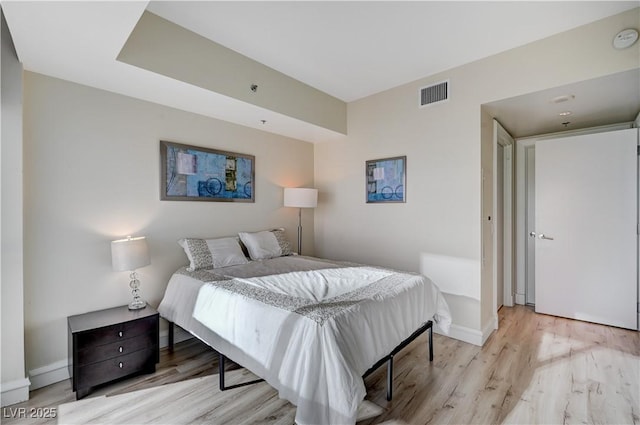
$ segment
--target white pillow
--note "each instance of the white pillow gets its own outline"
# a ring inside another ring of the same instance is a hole
[[[284,229],[275,229],[273,230],[249,233],[247,232],[239,232],[240,239],[247,249],[249,255],[252,260],[257,260],[273,258],[291,254],[291,247],[284,234]]]
[[[186,270],[193,271],[203,269],[219,268],[233,265],[249,263],[243,252],[237,238],[233,237],[226,238],[208,239],[209,240],[190,238],[179,239],[178,243],[183,247],[191,265]]]

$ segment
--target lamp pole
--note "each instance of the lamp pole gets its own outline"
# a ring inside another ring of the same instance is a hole
[[[299,208],[298,219],[299,217],[298,232],[298,254],[301,255],[302,234],[301,216],[302,208]]]

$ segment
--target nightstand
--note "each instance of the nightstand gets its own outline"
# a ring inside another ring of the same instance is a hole
[[[155,372],[155,366],[159,359],[159,313],[149,306],[139,310],[129,310],[127,305],[68,317],[68,335],[69,357],[73,360],[69,367],[69,372],[72,379],[72,387],[77,399],[85,397],[93,387],[134,374]]]

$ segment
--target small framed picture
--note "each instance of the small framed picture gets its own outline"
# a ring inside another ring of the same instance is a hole
[[[367,160],[365,169],[366,175],[366,203],[391,203],[406,202],[406,155],[396,157],[372,160]]]

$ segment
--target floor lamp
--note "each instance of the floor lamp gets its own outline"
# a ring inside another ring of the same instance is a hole
[[[298,254],[301,254],[302,238],[301,212],[303,208],[315,208],[317,205],[317,189],[309,188],[284,188],[284,207],[295,207],[299,208],[298,217]]]

